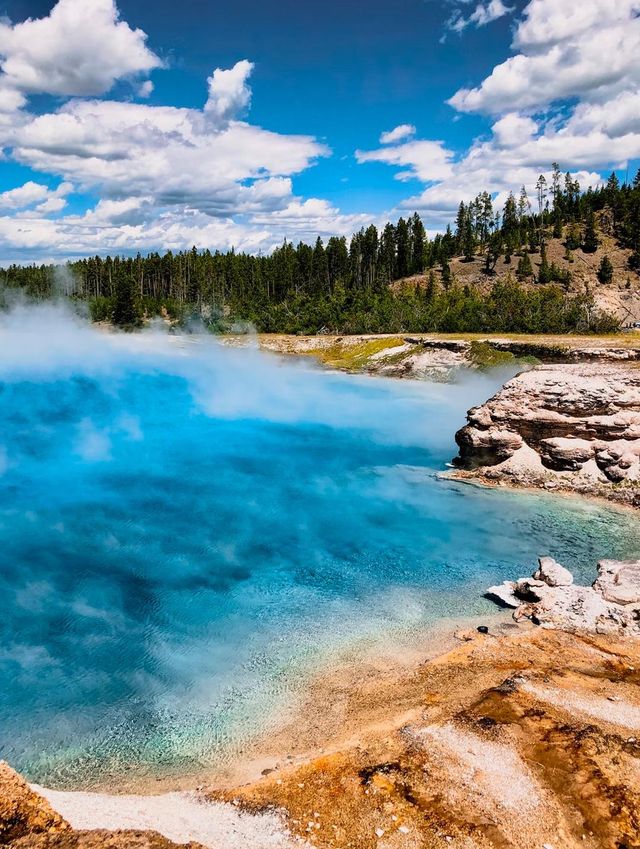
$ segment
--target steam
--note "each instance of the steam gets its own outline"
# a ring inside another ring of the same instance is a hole
[[[0,719],[2,755],[35,779],[76,784],[117,775],[126,762],[148,776],[149,766],[208,764],[234,758],[245,742],[295,696],[314,662],[358,640],[392,640],[443,617],[484,611],[483,588],[528,567],[540,549],[550,550],[571,566],[632,552],[626,517],[617,519],[596,509],[446,484],[433,478],[455,451],[453,436],[468,407],[491,395],[502,376],[462,375],[455,386],[332,374],[307,361],[260,353],[255,343],[237,350],[207,335],[171,336],[161,327],[133,335],[95,329],[64,306],[17,306],[0,316],[0,552],[0,595],[5,602],[0,623]]]
[[[138,334],[125,334],[95,329],[63,304],[46,304],[35,306],[18,305],[0,316],[0,381],[7,383],[25,380],[53,381],[84,377],[109,382],[115,391],[119,381],[132,372],[171,375],[187,382],[196,408],[212,418],[229,420],[254,419],[285,424],[310,424],[367,430],[377,438],[407,445],[433,444],[434,440],[451,445],[454,430],[463,423],[466,409],[489,396],[499,382],[495,376],[461,374],[459,383],[454,386],[331,374],[316,368],[311,361],[286,360],[259,351],[256,345],[233,349],[205,334],[173,336],[159,326]],[[91,422],[80,417],[77,450],[86,459],[109,459],[109,434],[95,429]],[[125,419],[119,425],[131,431],[131,439],[141,438],[139,421]]]

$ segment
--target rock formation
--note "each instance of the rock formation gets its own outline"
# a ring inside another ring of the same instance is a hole
[[[598,564],[598,577],[590,588],[573,584],[573,575],[551,557],[540,557],[538,569],[531,578],[521,578],[516,581],[506,581],[501,585],[487,589],[487,595],[496,599],[504,605],[515,608],[514,617],[516,621],[527,618],[544,627],[580,632],[593,632],[605,634],[640,636],[640,561],[625,561],[601,560]]]
[[[9,846],[13,849],[172,849],[178,845],[154,831],[108,831],[104,830],[86,831],[73,830],[63,817],[54,811],[49,802],[30,788],[26,781],[4,762],[0,761],[0,847]],[[205,849],[198,844],[183,844],[183,849]]]
[[[571,365],[543,365],[510,379],[492,399],[468,412],[468,424],[455,434],[460,456],[454,462],[462,471],[457,475],[522,486],[570,490],[636,505],[640,502],[640,370],[632,365],[582,363]]]

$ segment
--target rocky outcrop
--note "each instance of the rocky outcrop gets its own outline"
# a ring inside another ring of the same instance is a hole
[[[174,849],[178,845],[154,831],[109,831],[105,830],[81,831],[72,829],[68,822],[54,810],[48,801],[32,789],[23,778],[4,762],[0,761],[0,847],[10,847],[14,849]],[[183,844],[183,849],[205,849],[198,843]]]
[[[515,608],[514,617],[516,621],[527,618],[544,627],[591,633],[640,636],[640,561],[625,561],[601,560],[598,564],[598,577],[591,587],[574,585],[572,573],[550,557],[540,557],[538,569],[531,578],[522,578],[516,581],[508,581],[487,590],[487,595],[498,600],[501,604]]]
[[[577,491],[635,505],[640,504],[640,369],[633,365],[583,363],[578,365],[544,365],[520,374],[511,380],[492,398],[484,404],[469,411],[467,424],[455,435],[460,455],[455,461],[463,476],[481,478],[489,482]]]
[[[50,835],[68,831],[70,827],[62,817],[54,811],[47,801],[34,792],[24,780],[4,762],[0,762],[0,846],[6,845],[27,835]]]

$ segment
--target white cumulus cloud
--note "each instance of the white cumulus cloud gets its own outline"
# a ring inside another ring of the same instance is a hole
[[[97,95],[107,92],[119,79],[147,73],[162,66],[162,62],[146,45],[146,34],[120,20],[117,8],[113,0],[59,0],[47,17],[16,23],[0,23],[0,81],[2,89],[22,93],[47,93],[57,95]]]
[[[382,133],[379,140],[381,144],[390,144],[412,137],[416,134],[416,127],[410,124],[401,124],[393,129]]]
[[[482,27],[497,20],[514,11],[514,7],[506,6],[503,0],[488,0],[477,4],[474,10],[470,15],[466,16],[461,8],[457,8],[446,23],[447,29],[457,33],[462,33],[468,26],[477,27]],[[470,0],[460,0],[465,6]]]
[[[248,108],[251,98],[251,89],[246,83],[254,67],[253,63],[242,59],[229,69],[216,68],[208,81],[209,96],[204,108],[207,115],[212,117],[218,123],[223,124],[238,116]]]
[[[427,182],[445,179],[452,174],[451,160],[453,156],[452,152],[447,150],[442,141],[420,140],[414,140],[392,146],[388,146],[372,151],[356,151],[356,158],[359,163],[380,162],[396,166],[401,166],[407,169],[397,173],[396,178],[402,180],[415,178]]]
[[[559,3],[555,0],[531,0],[515,33],[513,44],[520,52],[495,67],[489,76],[477,87],[460,89],[448,102],[455,108],[464,112],[502,113],[511,110],[543,108],[556,101],[574,97],[603,102],[632,86],[640,85],[640,63],[638,57],[640,50],[640,0],[583,0],[578,4]]]

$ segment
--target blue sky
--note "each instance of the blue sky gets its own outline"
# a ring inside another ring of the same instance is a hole
[[[487,188],[501,205],[509,191],[532,185],[556,160],[585,186],[596,183],[613,168],[634,173],[640,152],[640,0],[426,0],[331,2],[282,0],[276,4],[195,0],[182,4],[165,0],[61,0],[57,3],[16,1],[1,7],[6,17],[0,27],[0,132],[5,157],[0,163],[0,262],[66,258],[89,253],[120,253],[196,246],[267,251],[284,238],[308,240],[419,211],[431,231],[444,228],[460,202]]]

